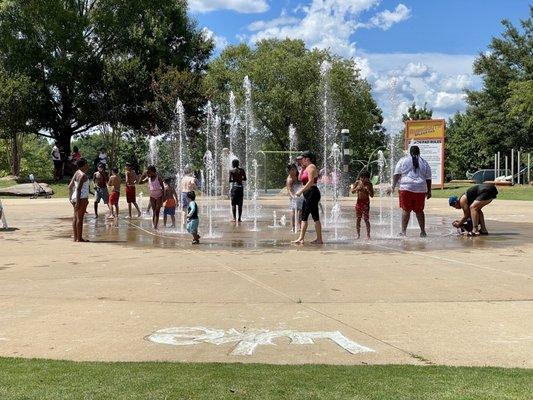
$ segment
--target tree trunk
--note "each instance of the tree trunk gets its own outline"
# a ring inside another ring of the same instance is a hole
[[[13,134],[9,134],[5,139],[7,154],[7,159],[10,169],[10,174],[18,178],[20,174],[22,151],[22,135]]]
[[[58,142],[58,146],[60,150],[62,159],[64,161],[70,156],[71,152],[71,139],[73,135],[71,130],[65,130],[54,134],[54,139]]]
[[[21,141],[19,139],[17,134],[13,134],[11,141],[11,172],[13,176],[19,177],[20,173],[21,149],[20,150]]]

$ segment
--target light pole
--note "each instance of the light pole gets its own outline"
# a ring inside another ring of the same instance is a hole
[[[341,193],[345,196],[348,195],[349,180],[349,176],[351,159],[351,150],[349,146],[349,133],[350,133],[349,129],[341,129],[341,140],[342,162],[342,171],[343,179],[339,180],[342,184],[342,189]]]

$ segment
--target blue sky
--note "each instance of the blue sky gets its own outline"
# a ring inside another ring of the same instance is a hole
[[[500,21],[505,18],[518,25],[520,19],[527,18],[530,0],[288,0],[188,0],[192,15],[198,20],[199,26],[207,28],[216,41],[218,51],[228,44],[243,42],[251,43],[262,38],[301,38],[310,47],[327,48],[342,56],[354,58],[362,72],[372,85],[375,97],[384,111],[386,126],[391,129],[399,128],[401,114],[411,102],[428,103],[434,110],[434,116],[445,118],[465,108],[464,89],[477,89],[481,83],[479,77],[473,75],[471,65],[477,54],[486,50],[492,36],[500,34],[503,30]],[[390,101],[392,89],[395,101]]]

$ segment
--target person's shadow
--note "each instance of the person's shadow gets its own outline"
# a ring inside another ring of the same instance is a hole
[[[0,232],[13,232],[19,230],[19,228],[9,227],[7,228],[0,228]]]

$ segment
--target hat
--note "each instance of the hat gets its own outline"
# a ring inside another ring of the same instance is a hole
[[[311,151],[307,150],[305,151],[304,151],[297,157],[304,158],[308,158],[313,159],[315,157],[313,153]]]
[[[456,205],[459,200],[459,198],[455,195],[453,195],[449,197],[449,205],[453,207]]]
[[[304,157],[302,155],[298,155],[296,158],[296,160],[300,160]]]

